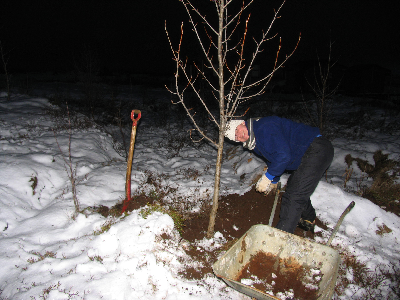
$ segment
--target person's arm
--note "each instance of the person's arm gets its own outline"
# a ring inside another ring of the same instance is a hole
[[[275,183],[278,182],[280,177],[286,169],[290,162],[291,158],[291,151],[288,143],[285,138],[283,133],[279,125],[275,122],[270,122],[267,126],[263,126],[262,130],[259,131],[259,136],[256,138],[257,142],[256,146],[258,151],[268,162],[268,169],[265,175],[268,179]]]
[[[265,174],[266,177],[270,180],[272,184],[275,184],[279,182],[280,178],[280,176],[276,176],[272,175],[267,171]]]

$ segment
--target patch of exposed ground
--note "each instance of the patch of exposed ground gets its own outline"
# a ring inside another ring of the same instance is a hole
[[[234,242],[248,231],[251,226],[259,224],[269,224],[269,221],[275,197],[275,190],[266,196],[258,193],[253,189],[243,195],[233,194],[221,197],[219,201],[219,206],[217,216],[215,223],[215,232],[221,232],[228,242],[223,247],[212,251],[196,245],[196,247],[187,247],[186,252],[193,260],[200,263],[201,267],[196,268],[189,266],[179,274],[188,279],[200,279],[213,272],[212,265],[216,262],[221,251],[227,250],[232,246]],[[185,220],[183,229],[182,238],[186,240],[193,245],[198,241],[204,238],[208,227],[209,219],[209,211],[203,211],[200,213],[192,214]],[[128,204],[127,211],[132,211],[153,203],[153,199],[144,195],[140,195],[133,198]],[[103,207],[98,208],[99,213],[105,216],[112,214],[120,214],[122,207],[122,203],[111,208]],[[310,232],[306,232],[298,227],[295,232],[296,235],[313,239],[315,235]],[[280,203],[281,197],[279,197],[278,202],[273,220],[272,226],[276,225],[279,219]],[[327,227],[317,219],[316,225],[327,230]]]

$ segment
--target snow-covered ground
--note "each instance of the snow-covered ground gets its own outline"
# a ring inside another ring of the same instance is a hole
[[[68,160],[68,144],[71,140],[71,157],[78,181],[77,194],[81,208],[103,205],[110,207],[124,200],[126,161],[115,150],[113,138],[99,126],[73,126],[71,134],[66,126],[68,118],[65,113],[57,117],[58,108],[50,104],[48,99],[16,94],[8,102],[5,93],[0,93],[0,100],[0,299],[242,299],[250,298],[228,287],[219,279],[212,275],[202,280],[188,280],[177,275],[185,264],[194,264],[183,250],[188,244],[181,240],[170,216],[156,211],[144,219],[139,209],[124,216],[106,218],[89,210],[73,219],[74,206],[64,158]],[[400,258],[400,218],[365,199],[344,191],[344,174],[347,166],[344,159],[347,154],[373,162],[373,153],[380,149],[392,159],[399,160],[400,148],[399,132],[384,133],[368,129],[360,139],[334,138],[335,157],[326,179],[322,179],[312,198],[319,218],[332,229],[349,203],[354,200],[356,205],[344,220],[332,244],[346,250],[372,270],[379,266],[391,264],[398,265]],[[165,184],[177,188],[177,192],[191,209],[196,210],[205,201],[210,201],[214,177],[215,150],[206,144],[200,147],[184,146],[174,158],[166,146],[168,136],[182,136],[188,128],[171,125],[167,128],[151,126],[144,110],[137,132],[132,175],[132,192],[155,188],[146,182],[146,172],[170,175],[162,180]],[[223,163],[221,193],[244,193],[250,189],[249,183],[255,170],[260,171],[266,163],[239,148],[238,155]],[[388,282],[383,282],[375,292],[384,299],[395,299]],[[355,285],[349,285],[340,299],[354,299],[364,291]],[[213,239],[199,241],[203,246],[220,245],[225,239],[218,231]],[[354,172],[346,187],[356,189],[361,172],[354,163]],[[316,241],[325,244],[331,232],[316,227],[323,234]],[[184,173],[198,169],[200,176],[195,180]],[[376,232],[385,226],[390,230],[382,235]],[[159,238],[164,233],[169,234],[169,239]],[[85,118],[77,114],[72,123],[77,123],[76,118]],[[349,278],[353,275],[350,269],[345,276]],[[249,174],[243,183],[242,174]],[[227,143],[226,150],[234,146]],[[282,183],[288,179],[284,174]]]

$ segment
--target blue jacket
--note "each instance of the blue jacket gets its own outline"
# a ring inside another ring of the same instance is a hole
[[[253,130],[256,143],[253,151],[257,154],[263,156],[269,162],[266,176],[271,180],[275,177],[279,177],[272,181],[276,182],[285,170],[295,170],[299,167],[302,158],[307,149],[314,139],[316,137],[320,135],[319,128],[310,126],[275,116],[270,116],[253,121]]]

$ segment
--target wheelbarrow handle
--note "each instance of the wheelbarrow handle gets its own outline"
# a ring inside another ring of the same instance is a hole
[[[352,201],[343,212],[338,221],[332,232],[332,233],[326,245],[329,246],[331,246],[330,245],[338,230],[344,218],[352,209],[355,205],[355,203],[356,202]]]

